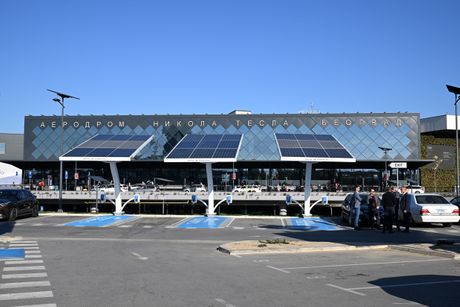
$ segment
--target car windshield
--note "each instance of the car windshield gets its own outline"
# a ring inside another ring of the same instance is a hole
[[[443,197],[439,195],[416,195],[415,197],[418,204],[449,204],[449,202]]]
[[[0,190],[0,198],[3,199],[15,200],[16,199],[17,191],[13,190]]]

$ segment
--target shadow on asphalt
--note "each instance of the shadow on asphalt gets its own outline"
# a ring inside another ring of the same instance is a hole
[[[424,243],[435,244],[440,238],[453,241],[458,243],[459,239],[458,234],[452,233],[441,233],[420,231],[416,228],[411,228],[410,233],[394,231],[393,233],[384,233],[380,230],[375,229],[363,228],[361,230],[357,231],[349,229],[334,231],[324,231],[320,230],[314,231],[297,230],[291,227],[290,231],[286,231],[275,233],[275,235],[287,237],[292,239],[309,241],[314,242],[327,242],[347,244],[354,245],[354,243],[364,243],[369,245],[386,244],[407,244]]]
[[[424,306],[438,307],[459,306],[459,301],[458,288],[460,284],[460,276],[438,275],[413,275],[411,276],[402,276],[378,279],[370,282],[369,283],[379,287],[388,294],[412,302],[414,306],[417,303]]]
[[[14,228],[15,224],[15,222],[13,221],[1,221],[0,224],[0,236],[6,234],[11,233]]]

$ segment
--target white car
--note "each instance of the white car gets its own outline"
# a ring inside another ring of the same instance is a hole
[[[412,186],[408,186],[408,192],[414,194],[425,193],[425,188],[423,186],[417,185],[410,185]]]
[[[234,192],[242,192],[257,193],[261,193],[262,191],[261,187],[257,185],[248,185],[246,186],[235,186],[235,188],[231,191]]]
[[[113,184],[110,185],[106,186],[104,186],[100,187],[99,190],[101,192],[107,193],[111,193],[111,194],[115,193],[115,188]],[[128,187],[126,185],[120,184],[120,188],[121,192],[126,192],[128,191]]]
[[[456,206],[447,201],[443,196],[436,194],[409,194],[409,201],[413,222],[418,223],[441,223],[447,227],[454,223],[459,222],[460,218],[459,211],[459,207]]]
[[[184,188],[184,192],[188,193],[193,192],[207,192],[207,189],[205,185],[203,184],[195,184],[190,187],[188,187]]]

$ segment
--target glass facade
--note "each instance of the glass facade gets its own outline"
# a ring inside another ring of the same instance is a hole
[[[331,134],[349,150],[358,161],[384,161],[384,159],[402,161],[420,159],[420,126],[419,113],[389,113],[373,114],[369,113],[343,114],[264,114],[238,115],[233,113],[226,115],[159,115],[97,116],[64,116],[64,153],[97,134],[120,134],[139,135],[143,134],[154,135],[153,141],[137,155],[136,160],[143,161],[163,161],[164,158],[185,134],[245,134],[237,160],[243,162],[270,162],[279,161],[280,157],[273,133]],[[57,161],[60,154],[61,118],[57,116],[25,116],[24,161]],[[386,158],[378,146],[391,148]]]

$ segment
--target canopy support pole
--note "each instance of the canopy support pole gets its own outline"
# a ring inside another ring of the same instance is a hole
[[[209,216],[213,216],[215,215],[214,198],[213,180],[212,167],[212,163],[207,162],[209,163],[206,163],[206,169],[208,188],[208,202],[207,215]]]
[[[312,165],[311,161],[306,163],[305,172],[305,178],[304,207],[304,211],[303,215],[307,217],[311,216],[310,209],[311,209],[310,205],[311,195],[311,181],[312,169]]]
[[[109,162],[113,180],[114,181],[115,199],[115,210],[114,215],[121,215],[123,214],[122,209],[122,203],[121,194],[120,181],[116,162]]]

